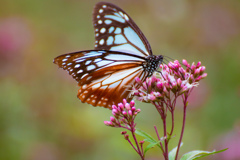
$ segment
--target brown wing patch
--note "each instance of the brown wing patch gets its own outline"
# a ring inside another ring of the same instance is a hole
[[[145,74],[141,69],[140,67],[135,67],[124,69],[118,71],[116,70],[104,78],[100,80],[92,78],[92,83],[86,83],[83,85],[79,87],[81,87],[78,92],[78,98],[83,102],[89,103],[90,104],[94,106],[100,106],[111,109],[112,104],[117,104],[121,102],[124,98],[128,100],[132,99],[132,96],[130,95],[131,91],[130,92],[131,86],[135,85],[135,83],[134,79],[136,76],[141,77],[147,77],[141,74]],[[119,74],[121,75],[122,72],[124,74],[120,77],[115,77]],[[125,73],[128,72],[128,74]]]

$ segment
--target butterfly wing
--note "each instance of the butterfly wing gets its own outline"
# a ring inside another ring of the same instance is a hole
[[[152,54],[151,48],[149,43],[144,35],[138,27],[126,12],[125,12],[120,8],[110,3],[104,2],[100,2],[95,5],[93,16],[93,23],[95,31],[95,50],[105,50],[125,52],[130,54],[137,55],[144,57]]]
[[[142,70],[142,63],[146,60],[140,56],[130,55],[132,54],[118,52],[114,51],[100,51],[90,50],[88,51],[84,51],[62,55],[55,58],[54,63],[65,70],[77,81],[80,88],[78,92],[78,97],[83,103],[85,102],[90,104],[94,106],[100,106],[111,109],[111,105],[119,103],[125,98],[128,100],[130,99],[130,91],[129,87],[137,84],[134,84],[134,77],[140,77],[140,79],[144,79],[147,77],[147,73]]]

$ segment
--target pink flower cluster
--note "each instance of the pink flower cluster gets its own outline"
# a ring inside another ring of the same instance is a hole
[[[135,124],[132,124],[132,121],[133,123],[136,116],[140,111],[140,109],[136,109],[134,105],[135,105],[135,102],[133,100],[129,103],[127,103],[126,99],[123,99],[123,103],[119,103],[117,106],[115,105],[112,106],[112,113],[114,117],[110,117],[110,121],[104,121],[105,125],[113,127],[119,127],[128,129],[136,127],[135,126]],[[124,126],[121,125],[124,124]]]
[[[138,84],[141,87],[135,88],[134,87],[132,92],[135,97],[139,100],[141,101],[150,103],[151,102],[158,102],[166,98],[171,100],[171,95],[178,96],[188,91],[190,91],[193,87],[197,86],[199,81],[207,76],[207,73],[204,73],[205,69],[205,66],[201,66],[201,62],[198,62],[195,66],[194,62],[191,66],[186,60],[183,60],[182,62],[186,69],[185,70],[177,60],[173,62],[169,62],[168,65],[160,65],[161,70],[161,74],[159,78],[156,78],[156,76],[153,76],[149,78],[147,78],[145,82],[143,82],[137,77],[136,76],[135,80]]]

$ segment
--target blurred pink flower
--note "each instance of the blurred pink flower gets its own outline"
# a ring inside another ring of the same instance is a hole
[[[220,150],[226,148],[228,148],[229,149],[221,153],[214,155],[214,158],[217,160],[239,160],[240,158],[240,123],[236,126],[234,130],[222,136],[215,141],[212,148],[217,149],[215,150]]]
[[[15,17],[11,17],[13,18],[1,19],[0,20],[0,54],[1,58],[2,56],[11,58],[17,54],[21,53],[24,49],[29,46],[32,39],[32,36],[29,27],[24,19]]]

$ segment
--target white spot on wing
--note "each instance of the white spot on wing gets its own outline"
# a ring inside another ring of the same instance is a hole
[[[105,33],[106,29],[105,28],[101,28],[100,32],[103,33]]]
[[[119,12],[121,16],[124,16],[122,12],[120,10]]]
[[[117,21],[121,23],[125,23],[125,19],[122,18],[117,16],[111,15],[106,15],[103,17],[114,20],[115,21]]]
[[[103,11],[103,9],[99,9],[99,13],[102,13]]]
[[[94,69],[97,68],[93,65],[89,65],[88,67],[87,65],[87,70],[89,71]]]
[[[102,20],[98,20],[98,24],[102,24]]]
[[[104,39],[101,39],[99,42],[100,45],[103,45],[104,43]]]
[[[110,24],[113,22],[110,20],[105,20],[105,22],[104,20],[105,24],[109,25]]]
[[[87,60],[89,61],[86,61],[85,65],[89,65],[91,62],[91,60]]]
[[[75,68],[79,68],[80,66],[80,64],[77,64],[73,67]]]
[[[83,72],[83,70],[80,70],[76,73],[78,74]]]
[[[125,14],[124,15],[125,19],[128,21],[129,21],[129,17]]]
[[[81,77],[82,79],[88,75],[88,73],[86,73]]]
[[[85,83],[82,87],[82,89],[86,89],[87,87],[87,85]]]

